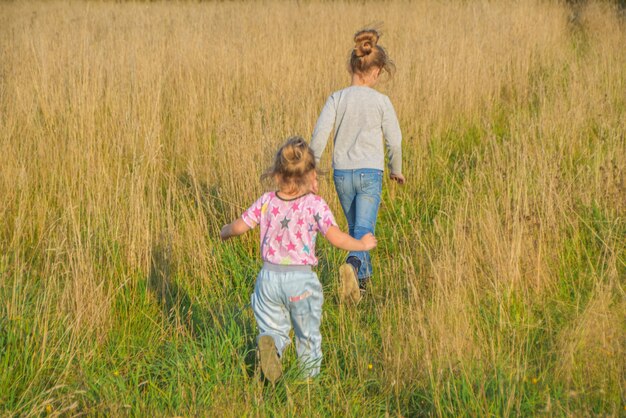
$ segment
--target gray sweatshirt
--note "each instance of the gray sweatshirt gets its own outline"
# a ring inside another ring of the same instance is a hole
[[[402,174],[401,142],[402,138],[396,114],[388,97],[371,88],[363,86],[351,86],[334,93],[328,98],[322,110],[315,127],[310,145],[318,163],[326,146],[329,135],[334,125],[334,142],[333,169],[355,169],[370,168],[384,170],[384,158],[383,137],[389,156],[389,166],[392,174]]]

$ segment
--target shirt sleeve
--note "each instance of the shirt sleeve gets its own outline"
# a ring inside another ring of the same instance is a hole
[[[392,104],[388,97],[385,97],[383,112],[382,129],[388,154],[389,158],[389,167],[392,174],[402,174],[402,151],[401,147],[402,137],[398,120]]]
[[[315,214],[314,218],[317,224],[319,231],[325,236],[328,230],[332,226],[337,226],[336,221],[327,203],[319,196],[319,200],[316,200]]]
[[[263,195],[248,208],[241,216],[242,220],[251,228],[253,228],[260,223],[261,219],[261,212],[262,206],[264,202],[265,195]]]
[[[316,163],[319,163],[323,152],[327,144],[328,139],[335,122],[336,114],[336,109],[333,96],[331,95],[327,100],[322,110],[315,126],[310,144],[311,149],[313,150],[316,161]]]

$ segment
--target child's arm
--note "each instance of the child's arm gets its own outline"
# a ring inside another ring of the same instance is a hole
[[[343,232],[336,226],[333,225],[328,228],[325,237],[335,247],[348,251],[368,251],[372,249],[377,245],[377,241],[373,234],[369,233],[364,236],[359,240],[358,240]]]
[[[331,95],[327,100],[319,116],[315,126],[310,144],[311,149],[313,150],[317,165],[319,164],[322,154],[326,146],[330,132],[331,132],[335,122],[336,112],[333,96]]]
[[[383,113],[382,130],[389,157],[390,179],[395,181],[401,185],[405,183],[405,178],[402,173],[402,136],[398,120],[393,106],[387,96],[385,99],[385,109]]]
[[[251,229],[242,219],[243,218],[238,218],[238,219],[229,224],[223,226],[220,232],[220,238],[224,241],[229,239],[229,238],[241,235]]]

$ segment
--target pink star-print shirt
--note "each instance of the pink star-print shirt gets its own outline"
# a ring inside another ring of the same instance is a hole
[[[291,200],[284,200],[277,196],[276,192],[269,192],[264,194],[249,208],[242,215],[242,220],[252,228],[260,225],[261,254],[264,261],[275,264],[290,265],[317,265],[318,261],[315,255],[315,244],[318,231],[325,235],[330,226],[337,226],[335,219],[327,204],[320,196],[311,193]]]

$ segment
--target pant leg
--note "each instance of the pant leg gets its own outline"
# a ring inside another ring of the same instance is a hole
[[[356,212],[356,191],[354,187],[353,176],[353,170],[334,170],[333,177],[335,187],[339,200],[341,206],[348,223],[348,231],[349,235],[354,236],[354,232]]]
[[[355,186],[356,192],[355,203],[354,231],[352,236],[358,240],[368,233],[375,234],[376,221],[381,199],[383,172],[379,170],[367,169],[362,169],[355,172]],[[370,253],[366,251],[352,252],[348,255],[353,255],[357,257],[361,260],[361,264],[358,274],[359,279],[369,278],[373,272]]]
[[[317,276],[313,271],[304,273],[294,273],[294,278],[285,284],[284,290],[288,298],[290,316],[295,335],[298,361],[305,375],[311,377],[319,374],[322,357],[322,349],[321,345],[322,339],[320,331],[322,313],[323,297],[322,288]]]
[[[259,336],[268,335],[272,337],[280,357],[290,341],[289,333],[291,329],[291,323],[288,310],[284,303],[284,300],[281,288],[281,273],[273,272],[262,269],[259,273],[255,285],[255,289],[251,299],[251,303],[252,307],[259,331]]]

